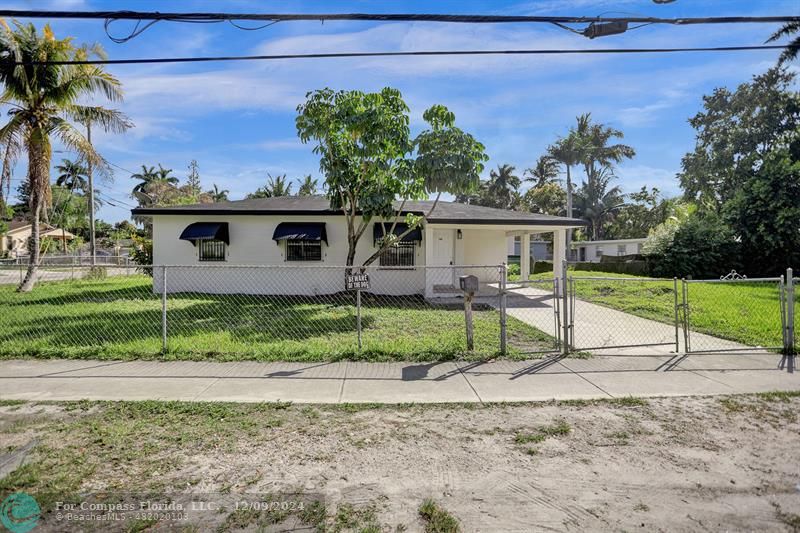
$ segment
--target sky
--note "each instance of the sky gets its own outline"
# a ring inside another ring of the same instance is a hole
[[[512,164],[520,174],[575,123],[575,116],[590,111],[594,120],[624,131],[624,142],[636,148],[636,157],[619,166],[617,184],[626,192],[657,186],[667,196],[680,194],[676,175],[683,155],[694,148],[694,132],[687,120],[702,108],[702,96],[721,86],[733,88],[774,65],[779,51],[626,55],[427,57],[289,60],[253,62],[111,66],[107,69],[121,81],[125,94],[124,102],[103,104],[123,110],[136,126],[126,133],[114,135],[92,131],[96,147],[113,166],[114,178],[97,183],[105,202],[97,216],[111,223],[130,218],[132,173],[160,163],[185,180],[191,159],[198,161],[203,189],[227,189],[231,199],[240,199],[266,182],[268,173],[298,180],[308,173],[321,180],[318,157],[298,140],[294,123],[297,108],[309,91],[326,87],[375,91],[387,86],[399,88],[410,108],[412,132],[423,130],[422,112],[432,104],[444,104],[455,113],[457,125],[484,143],[489,158],[483,177],[499,165]],[[647,26],[619,35],[592,40],[553,26],[537,24],[472,25],[423,23],[287,22],[248,32],[228,24],[185,24],[161,22],[124,44],[116,44],[107,37],[101,20],[49,20],[57,37],[72,36],[77,43],[100,43],[112,59],[178,56],[460,49],[679,47],[762,44],[777,26],[768,24],[704,26]],[[114,10],[265,12],[307,13],[362,12],[682,17],[752,15],[797,15],[800,11],[795,0],[680,0],[662,5],[646,0],[591,0],[388,2],[349,1],[335,2],[183,1],[9,0],[2,3],[6,9]],[[109,28],[113,36],[129,34],[133,23],[121,20]],[[13,186],[25,177],[22,164],[15,173]],[[54,153],[54,165],[73,154]],[[36,18],[37,27],[48,21]]]

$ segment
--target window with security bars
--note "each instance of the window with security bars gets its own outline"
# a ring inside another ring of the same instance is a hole
[[[411,267],[415,266],[416,246],[416,242],[399,242],[390,246],[380,254],[379,265],[383,267]]]
[[[226,245],[224,241],[216,240],[197,240],[198,250],[198,255],[199,261],[225,261],[225,249]]]
[[[286,240],[286,261],[322,261],[321,245],[321,241],[309,240]]]

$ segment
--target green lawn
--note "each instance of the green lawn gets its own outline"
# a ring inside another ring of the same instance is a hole
[[[781,319],[778,287],[776,282],[740,282],[727,284],[694,282],[688,284],[688,299],[690,307],[691,331],[703,333],[753,346],[778,347],[782,346]],[[570,272],[576,278],[575,285],[576,294],[581,299],[661,322],[674,323],[674,297],[672,280],[652,281],[628,275],[594,272]],[[585,280],[578,279],[592,277],[617,278],[634,278],[643,281]],[[715,348],[693,342],[692,348],[698,350]],[[532,275],[531,279],[552,278],[552,273]],[[682,302],[680,279],[678,285],[679,302]]]
[[[288,361],[368,360],[372,361],[472,359],[491,357],[499,354],[499,313],[490,307],[481,307],[474,312],[475,351],[466,352],[463,306],[433,306],[420,297],[375,297],[364,294],[362,302],[363,345],[358,352],[354,295],[346,293],[324,297],[270,297],[266,296],[185,294],[170,295],[168,301],[168,353],[162,354],[161,297],[152,293],[152,280],[142,274],[95,280],[58,281],[38,284],[30,294],[17,294],[12,285],[0,286],[0,357],[24,356],[117,359],[137,359],[141,358]],[[523,357],[523,352],[543,351],[551,346],[553,338],[509,316],[508,323],[509,357]]]

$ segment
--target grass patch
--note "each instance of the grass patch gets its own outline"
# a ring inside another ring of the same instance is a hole
[[[359,352],[357,344],[354,294],[344,293],[321,297],[240,295],[170,294],[168,300],[168,352],[162,355],[160,294],[153,294],[151,278],[143,275],[39,283],[31,293],[16,293],[13,286],[0,286],[0,357],[42,357],[120,359],[309,361],[354,360],[381,361],[440,361],[460,358],[478,360],[499,355],[500,324],[498,311],[488,306],[476,306],[474,313],[474,352],[466,351],[463,305],[431,304],[419,295],[398,297],[364,294],[362,301],[363,349]],[[524,353],[547,350],[554,342],[550,336],[512,317],[508,317],[509,358],[524,358]]]
[[[739,282],[730,284],[714,283],[688,283],[688,295],[692,331],[707,334],[741,343],[749,346],[780,347],[782,343],[780,308],[778,287],[776,282]],[[598,280],[574,280],[577,298],[645,318],[672,324],[675,319],[674,285],[672,280],[654,281],[619,280],[610,279]],[[637,278],[636,276],[594,272],[580,272],[571,274],[576,277]],[[552,279],[552,273],[532,275],[532,279]],[[694,342],[693,347],[697,349],[713,349],[713,346],[703,347]],[[679,280],[678,288],[680,301],[681,284]]]
[[[458,520],[432,499],[426,499],[419,507],[418,513],[425,523],[424,530],[427,533],[457,533],[461,531]]]
[[[517,432],[513,441],[517,444],[539,443],[551,437],[565,436],[571,431],[571,427],[565,420],[561,419],[550,425],[542,426],[535,429],[535,431],[529,433],[521,432]]]

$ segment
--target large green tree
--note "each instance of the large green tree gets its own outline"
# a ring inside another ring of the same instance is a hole
[[[385,249],[392,245],[406,233],[395,235],[396,225],[407,201],[424,199],[435,193],[435,199],[429,212],[434,210],[442,193],[459,194],[473,192],[477,186],[486,156],[483,145],[455,126],[455,115],[444,106],[435,105],[425,111],[422,117],[430,127],[414,138],[410,136],[408,107],[397,89],[387,88],[375,93],[355,91],[335,91],[327,88],[308,93],[306,102],[299,106],[296,126],[302,143],[315,142],[314,152],[320,156],[320,169],[325,177],[326,193],[332,209],[341,211],[346,219],[348,241],[347,266],[354,265],[357,244],[374,217],[390,220],[394,223],[382,240],[377,251],[364,262],[365,267],[375,261]],[[421,217],[406,216],[409,232],[420,224]]]
[[[737,236],[740,243],[745,272],[758,275],[780,275],[789,267],[800,269],[800,205],[800,159],[787,148],[774,149],[767,155],[763,164],[733,195],[723,207],[724,218]]]
[[[22,152],[27,154],[28,163],[26,180],[29,185],[32,232],[28,270],[17,290],[27,292],[33,288],[40,259],[40,219],[51,202],[50,173],[52,154],[52,140],[56,140],[101,171],[109,171],[106,163],[88,140],[74,124],[100,124],[106,131],[120,132],[131,126],[129,120],[118,111],[82,103],[99,93],[111,101],[122,100],[121,83],[99,65],[76,64],[70,65],[53,63],[61,61],[85,60],[94,57],[105,58],[104,52],[98,45],[76,47],[70,39],[56,39],[49,26],[45,26],[40,35],[33,24],[15,23],[15,30],[0,19],[0,82],[3,88],[0,104],[10,105],[9,119],[0,129],[0,146],[3,152],[0,188],[9,181],[16,162]]]
[[[647,237],[651,230],[663,223],[674,214],[676,200],[671,198],[667,199],[662,197],[658,188],[649,189],[643,186],[639,191],[627,194],[625,205],[620,208],[613,220],[604,230],[604,237],[610,239],[618,239],[641,238]]]
[[[792,88],[796,74],[785,69],[773,68],[762,74],[754,76],[751,82],[742,84],[734,91],[724,88],[716,88],[712,94],[703,97],[703,110],[689,120],[696,133],[696,145],[694,150],[683,157],[681,171],[678,175],[686,200],[697,201],[701,210],[717,212],[751,178],[764,163],[766,157],[773,149],[797,143],[800,129],[800,94]]]

